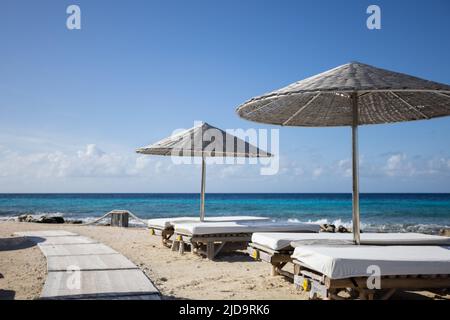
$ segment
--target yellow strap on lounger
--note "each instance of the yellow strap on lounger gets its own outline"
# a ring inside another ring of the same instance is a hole
[[[251,256],[253,259],[258,260],[259,258],[259,251],[255,249],[253,249]]]
[[[181,235],[177,235],[176,237],[176,241],[182,241],[182,236]]]
[[[305,278],[303,281],[303,282],[302,286],[304,291],[310,291],[311,287],[310,282],[309,280]]]
[[[155,230],[152,228],[150,228],[150,235],[155,235]]]

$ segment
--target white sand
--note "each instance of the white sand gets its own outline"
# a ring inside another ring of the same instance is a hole
[[[0,222],[0,272],[4,277],[0,281],[0,298],[12,298],[12,292],[15,299],[31,299],[39,297],[46,275],[46,261],[39,249],[35,246],[27,246],[28,241],[12,236],[14,232],[21,231],[44,230],[66,230],[90,237],[104,243],[126,256],[146,273],[161,292],[164,298],[209,299],[307,299],[307,294],[297,291],[294,285],[281,276],[272,277],[268,274],[270,269],[267,263],[252,261],[245,253],[219,257],[217,261],[210,261],[188,253],[182,256],[161,245],[159,237],[150,236],[146,229],[66,225],[57,225],[10,222]],[[423,292],[419,293],[401,293],[395,297],[402,298],[438,297],[434,293]],[[21,245],[27,248],[16,249]]]

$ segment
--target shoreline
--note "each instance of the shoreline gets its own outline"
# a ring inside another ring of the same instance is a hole
[[[126,209],[142,219],[182,216],[199,216],[200,196],[196,193],[135,193],[53,194],[24,194],[0,194],[0,220],[12,220],[21,215],[58,215],[67,220],[79,220],[83,222],[90,222],[114,209]],[[277,221],[341,225],[350,229],[352,222],[352,212],[351,195],[343,193],[207,193],[206,198],[206,216],[222,216],[243,214],[268,217]],[[403,193],[361,194],[361,229],[365,232],[415,232],[438,235],[440,230],[450,228],[450,194],[440,193],[425,193],[419,194]]]
[[[0,282],[0,289],[8,291],[10,295],[14,292],[14,299],[37,299],[44,283],[46,270],[46,262],[45,258],[37,247],[29,245],[28,241],[13,236],[14,232],[23,231],[46,230],[63,230],[72,231],[95,239],[111,247],[128,258],[140,268],[152,281],[161,292],[163,299],[210,299],[227,300],[232,299],[247,300],[278,299],[295,300],[306,300],[308,296],[305,292],[297,291],[292,283],[281,276],[271,277],[269,273],[270,267],[265,263],[252,260],[249,256],[243,253],[222,256],[215,261],[210,261],[188,253],[181,255],[161,245],[159,237],[150,236],[146,228],[123,228],[99,226],[88,226],[56,224],[43,224],[20,222],[8,222],[2,221],[0,225],[0,239],[8,244],[0,245],[0,272],[4,277]],[[393,298],[398,299],[427,299],[442,298],[433,293],[421,291],[419,292],[400,292]],[[8,298],[8,294],[1,292],[0,299]],[[445,299],[450,299],[450,295],[446,294]]]

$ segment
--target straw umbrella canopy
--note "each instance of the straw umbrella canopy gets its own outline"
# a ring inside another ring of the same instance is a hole
[[[251,99],[239,106],[236,111],[241,118],[257,122],[286,126],[321,127],[352,126],[352,142],[353,204],[352,215],[354,240],[356,244],[360,243],[358,152],[358,125],[391,123],[436,118],[450,115],[450,86],[391,71],[378,68],[357,62],[351,62],[292,84],[278,90]]]
[[[168,156],[201,157],[202,161],[201,195],[200,220],[204,222],[205,210],[204,206],[205,200],[206,166],[205,157],[241,157],[248,158],[271,157],[272,155],[243,140],[209,124],[204,122],[190,129],[181,132],[159,141],[151,145],[137,149],[137,153],[152,155]]]

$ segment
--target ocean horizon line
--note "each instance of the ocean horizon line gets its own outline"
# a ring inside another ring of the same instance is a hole
[[[200,193],[198,192],[0,192],[0,195],[70,195],[109,195],[113,194],[118,195],[165,195],[169,194],[180,195],[195,195]],[[351,195],[353,192],[207,192],[204,194],[227,195],[227,194],[234,195],[252,195],[277,194],[290,195],[288,194],[297,195]],[[433,195],[435,194],[450,195],[450,192],[360,192],[359,195],[369,195],[373,194],[378,195]]]

